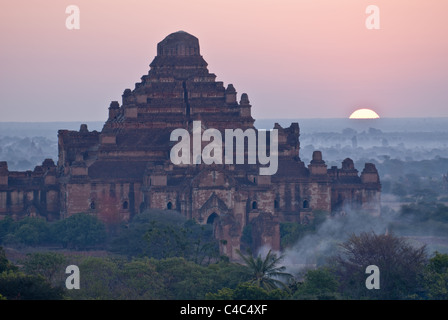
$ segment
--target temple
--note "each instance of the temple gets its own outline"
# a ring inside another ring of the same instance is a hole
[[[90,130],[82,124],[79,131],[59,130],[58,135],[59,151],[57,165],[50,158],[30,172],[10,172],[6,162],[0,162],[0,216],[12,215],[16,220],[27,215],[43,216],[49,220],[62,219],[79,212],[86,212],[97,216],[104,221],[125,221],[149,209],[168,209],[177,211],[201,224],[213,224],[222,253],[234,258],[236,249],[240,249],[243,230],[250,230],[252,249],[266,245],[276,250],[280,249],[280,222],[310,223],[316,210],[333,215],[351,210],[367,212],[375,216],[380,215],[380,198],[381,186],[375,165],[367,162],[360,175],[350,158],[345,159],[340,167],[327,167],[320,151],[313,152],[312,161],[307,166],[300,158],[299,126],[296,122],[285,128],[276,123],[274,128],[278,130],[278,171],[272,175],[259,175],[259,164],[215,164],[175,165],[170,160],[170,150],[176,142],[170,140],[171,131],[181,127],[191,132],[194,121],[201,121],[202,128],[255,130],[249,97],[245,92],[239,96],[232,84],[225,85],[209,72],[207,63],[201,55],[198,38],[180,30],[169,35],[157,45],[157,54],[150,65],[149,71],[133,89],[124,89],[121,104],[116,100],[110,103],[108,118],[100,132]]]

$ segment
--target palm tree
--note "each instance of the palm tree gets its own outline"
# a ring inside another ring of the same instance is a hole
[[[283,277],[288,279],[294,277],[290,274],[283,271],[287,268],[283,266],[278,267],[278,263],[283,259],[284,256],[277,257],[277,255],[270,250],[269,251],[264,259],[259,255],[255,258],[249,251],[247,255],[242,254],[238,249],[237,251],[238,255],[242,258],[245,264],[252,276],[250,283],[256,285],[269,291],[270,290],[278,288],[279,286],[288,289],[287,285],[280,280],[274,278],[281,278]]]

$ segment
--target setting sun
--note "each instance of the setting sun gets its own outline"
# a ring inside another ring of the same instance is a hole
[[[370,109],[362,108],[364,109],[359,109],[355,111],[350,115],[349,119],[378,119],[379,117],[379,115],[374,111]]]

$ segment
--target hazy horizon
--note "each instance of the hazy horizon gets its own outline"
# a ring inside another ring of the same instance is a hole
[[[132,88],[149,71],[149,64],[155,57],[157,43],[169,34],[181,30],[191,33],[199,39],[201,54],[208,63],[208,69],[225,85],[232,83],[238,94],[247,93],[253,107],[252,114],[255,119],[276,118],[345,118],[358,108],[371,108],[383,118],[414,117],[448,117],[448,45],[446,15],[448,4],[445,0],[424,1],[388,0],[319,0],[241,1],[231,0],[224,2],[197,0],[189,1],[171,0],[97,1],[77,0],[73,2],[54,0],[31,2],[20,0],[5,3],[0,13],[0,38],[4,44],[0,53],[0,89],[2,122],[106,121],[109,104],[114,100],[121,102],[121,95],[126,88]],[[67,30],[65,23],[68,16],[65,12],[68,5],[78,5],[80,12],[80,30]],[[380,30],[368,30],[365,25],[367,17],[366,8],[373,3],[380,9]]]
[[[350,119],[347,117],[285,117],[268,117],[264,118],[262,117],[258,118],[254,118],[255,121],[260,120],[270,120],[274,119],[291,120],[333,120],[331,119],[340,120],[349,120],[355,122],[362,122],[380,120],[401,120],[412,119],[416,120],[421,119],[448,120],[448,116],[415,116],[413,117],[382,117],[378,119]],[[46,121],[42,120],[38,121],[31,120],[23,121],[4,121],[0,119],[0,123],[93,123],[100,122],[105,123],[107,120],[107,116],[106,118],[97,120],[93,119],[75,120],[58,120]]]

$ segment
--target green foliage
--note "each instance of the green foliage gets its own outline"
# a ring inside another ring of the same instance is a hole
[[[80,272],[80,290],[66,290],[66,295],[71,299],[96,299],[101,300],[110,299],[114,299],[116,293],[116,289],[118,285],[117,270],[117,264],[112,260],[104,258],[94,257],[85,257],[78,265]]]
[[[18,221],[14,221],[11,219],[5,219],[0,226],[0,239],[2,239],[4,244],[13,245],[17,245],[36,246],[48,243],[51,240],[50,231],[48,224],[44,218],[34,217],[27,217]]]
[[[111,250],[116,253],[125,254],[129,257],[140,257],[145,256],[159,259],[173,257],[182,257],[200,264],[205,263],[209,263],[212,259],[216,260],[219,256],[219,250],[217,242],[213,235],[212,226],[206,225],[200,225],[192,220],[188,220],[178,212],[167,210],[153,210],[137,215],[129,224],[128,228],[123,230],[118,237],[113,240],[111,246]]]
[[[426,267],[422,282],[427,298],[433,300],[448,300],[448,254],[442,254],[436,251],[435,254],[429,261]]]
[[[21,272],[6,271],[0,274],[0,294],[10,300],[57,300],[62,298],[62,288],[58,287],[54,288],[46,279],[39,275],[28,275]]]
[[[242,254],[238,249],[237,251],[238,254],[244,262],[246,266],[251,277],[250,283],[269,291],[269,290],[273,290],[279,287],[286,289],[287,287],[284,282],[278,279],[284,278],[288,279],[292,277],[292,275],[283,271],[286,269],[284,266],[277,266],[283,258],[283,256],[278,257],[270,249],[269,251],[264,259],[259,254],[256,258],[250,253],[247,255]]]
[[[79,213],[58,221],[51,227],[56,241],[65,248],[76,249],[82,250],[96,246],[100,244],[103,244],[106,238],[106,230],[104,225],[97,217],[83,213]]]
[[[3,240],[6,235],[11,232],[14,221],[11,216],[6,216],[4,219],[0,220],[0,243],[3,243]]]
[[[287,298],[290,295],[284,290],[278,289],[267,290],[253,284],[245,282],[238,285],[234,290],[233,299],[236,300],[278,300]]]
[[[170,258],[166,259],[160,260],[151,259],[156,266],[157,271],[163,275],[165,285],[170,294],[169,299],[178,299],[182,300],[187,299],[199,299],[203,298],[213,285],[214,279],[210,278],[210,273],[207,267],[196,264],[194,262],[188,261],[183,258]]]
[[[7,271],[16,271],[17,269],[17,267],[10,263],[6,256],[5,250],[0,245],[0,273]]]
[[[6,257],[4,249],[0,246],[0,300],[37,300],[62,299],[62,290],[60,287],[56,288],[52,287],[50,283],[43,277],[39,275],[31,275],[19,272],[17,267],[10,263]]]
[[[233,299],[236,300],[267,300],[269,297],[269,291],[259,286],[252,283],[243,283],[236,286],[238,287],[233,290]]]
[[[61,285],[65,282],[62,281],[66,278],[65,272],[65,268],[67,265],[67,261],[66,257],[62,254],[53,252],[39,252],[35,253],[31,253],[26,255],[28,256],[19,263],[23,266],[23,271],[28,274],[41,275],[48,281],[54,285],[57,284]]]
[[[304,278],[304,282],[300,283],[297,288],[293,296],[294,299],[305,300],[333,300],[341,298],[338,291],[339,287],[339,284],[334,275],[328,268],[319,268],[319,269],[307,271]]]
[[[89,247],[104,243],[106,236],[105,226],[95,217],[84,213],[79,213],[53,223],[48,223],[44,218],[34,217],[27,217],[18,221],[13,221],[10,217],[0,221],[0,240],[5,244],[15,246],[39,246],[51,244],[57,244],[61,245],[65,248],[76,249],[85,249]]]
[[[314,233],[323,222],[324,222],[328,215],[328,213],[324,211],[314,211],[314,218],[311,223],[307,224],[293,223],[290,222],[280,223],[280,236],[281,244],[282,248],[286,248],[291,246],[307,235]]]
[[[143,240],[145,234],[149,228],[152,220],[152,216],[148,213],[142,213],[135,216],[119,233],[116,237],[111,240],[110,251],[124,255],[130,258],[135,257],[139,257],[148,256],[149,252],[147,242]]]
[[[208,300],[282,300],[289,298],[289,294],[287,291],[279,289],[270,290],[270,291],[248,282],[244,282],[239,284],[235,289],[223,288],[217,291],[217,293],[207,293],[205,297]]]
[[[147,259],[129,261],[95,257],[86,257],[79,262],[80,275],[80,290],[66,290],[66,297],[72,299],[90,299],[109,300],[113,299],[126,300],[153,299],[164,299],[167,295],[164,289],[162,277],[157,273],[153,264]]]
[[[169,293],[168,299],[178,299],[182,300],[189,299],[204,299],[208,292],[215,292],[225,287],[235,288],[241,282],[247,281],[249,277],[242,266],[236,264],[224,262],[202,266],[186,260],[182,258],[170,258],[160,260],[150,259],[155,265],[157,270],[163,277],[165,286]]]
[[[249,280],[242,267],[236,264],[223,262],[203,266],[183,258],[154,259],[144,258],[129,260],[93,257],[84,257],[75,263],[79,266],[81,277],[80,290],[66,290],[65,296],[70,299],[104,299],[111,300],[119,299],[123,300],[128,299],[134,300],[143,299],[162,299],[177,300],[204,299],[208,292],[215,292],[225,287],[235,288],[239,283]]]
[[[226,260],[224,260],[217,263],[211,264],[207,266],[207,269],[213,279],[215,284],[214,287],[216,290],[224,287],[235,288],[239,283],[249,281],[250,279],[250,275],[245,267],[241,265],[236,263],[232,263]]]
[[[209,292],[206,294],[205,299],[210,300],[233,300],[234,298],[234,289],[232,289],[225,287],[226,288],[219,289],[218,292],[215,293]]]
[[[19,271],[19,268],[11,263],[6,257],[4,249],[0,246],[0,300],[4,299],[13,300],[53,300],[62,298],[62,290],[61,286],[52,286],[49,280],[35,271],[39,268],[37,266],[31,270],[27,269],[27,266],[23,267],[25,272]],[[34,259],[35,262],[45,260],[43,259]],[[52,264],[46,264],[50,267]]]
[[[164,284],[169,292],[168,299],[199,299],[203,297],[213,283],[213,279],[210,278],[207,267],[200,266],[190,261],[188,261],[183,258],[167,258],[169,259],[157,260],[153,259],[151,260],[156,266],[156,270],[161,273],[164,280]]]
[[[153,220],[143,238],[147,241],[149,248],[149,256],[157,258],[165,258],[183,256],[188,246],[186,229],[181,226],[177,226],[166,224]]]
[[[135,260],[124,264],[120,269],[119,274],[122,284],[122,288],[120,288],[120,299],[128,299],[132,300],[143,299],[159,299],[167,296],[166,290],[163,284],[163,278],[156,270],[155,266],[147,259]]]

